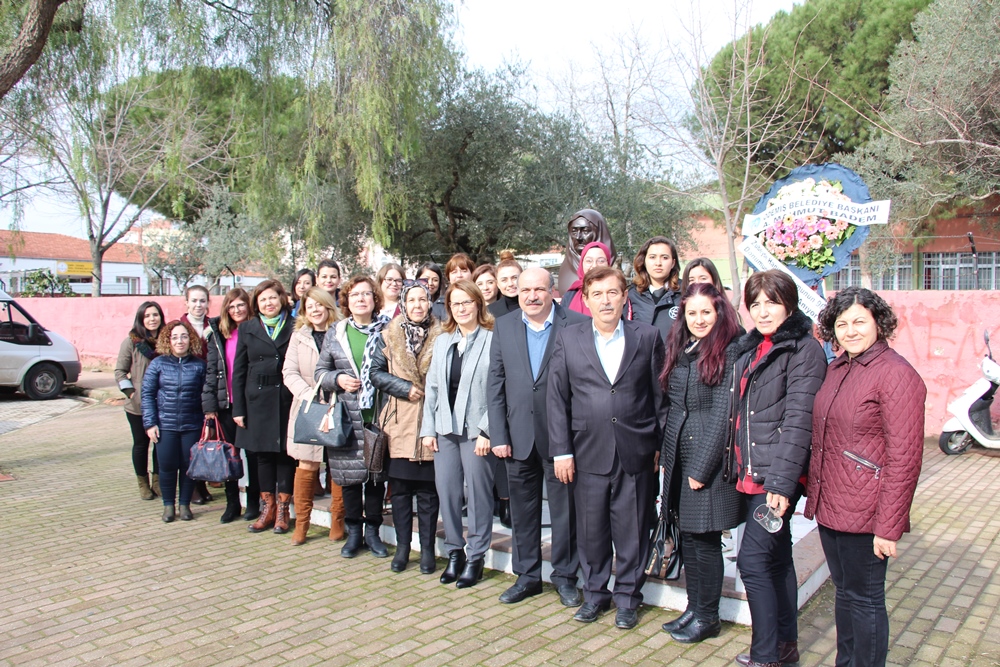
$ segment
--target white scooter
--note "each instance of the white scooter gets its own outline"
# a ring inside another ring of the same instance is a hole
[[[954,417],[945,423],[939,441],[939,447],[945,454],[952,455],[961,454],[970,448],[976,442],[987,448],[1000,449],[1000,435],[994,433],[990,412],[996,391],[1000,385],[1000,366],[993,358],[989,343],[989,334],[986,330],[984,337],[988,354],[982,361],[981,366],[983,376],[974,383],[959,397],[948,405],[947,409]]]

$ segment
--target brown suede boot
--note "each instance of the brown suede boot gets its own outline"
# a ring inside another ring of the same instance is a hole
[[[158,497],[162,496],[159,481],[159,474],[155,473],[151,475],[151,482],[150,487],[154,495]]]
[[[293,497],[296,516],[292,542],[292,546],[299,546],[306,542],[314,500],[314,485],[316,481],[313,471],[303,468],[296,468],[293,491]]]
[[[276,507],[275,498],[273,493],[261,492],[261,502],[262,506],[260,515],[256,521],[248,527],[249,532],[257,533],[262,532],[274,526],[276,518]]]
[[[148,476],[143,475],[137,476],[140,495],[141,500],[153,500],[155,496],[149,484]]]
[[[287,532],[289,528],[290,513],[289,508],[292,496],[286,493],[279,493],[278,496],[277,508],[273,532],[276,534],[283,534]]]
[[[345,517],[346,515],[343,503],[342,488],[331,480],[330,485],[331,500],[330,505],[331,525],[329,535],[329,539],[337,541],[346,539],[345,528]]]

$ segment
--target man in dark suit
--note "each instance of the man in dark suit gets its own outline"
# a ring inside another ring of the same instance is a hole
[[[578,545],[584,580],[584,603],[573,618],[579,622],[592,622],[609,609],[613,598],[617,608],[615,626],[626,629],[636,626],[644,580],[644,560],[650,548],[651,505],[657,478],[655,473],[665,414],[658,376],[663,367],[664,349],[658,329],[650,325],[620,319],[628,295],[624,276],[618,268],[598,267],[587,273],[583,283],[583,298],[593,314],[593,322],[571,325],[558,332],[549,366],[547,405],[549,420],[549,452],[554,458],[555,476],[566,485],[575,482]],[[613,550],[616,558],[616,577],[613,596],[609,588]]]
[[[491,353],[489,395],[489,416],[492,452],[506,463],[510,484],[513,543],[513,572],[518,575],[518,581],[500,596],[500,602],[511,604],[542,592],[541,570],[542,484],[546,483],[552,530],[551,558],[553,569],[552,580],[562,603],[569,607],[580,606],[582,598],[577,587],[579,563],[572,486],[562,484],[555,478],[553,464],[549,454],[546,403],[548,365],[557,332],[569,324],[590,321],[585,316],[562,308],[553,302],[553,275],[541,268],[529,268],[520,275],[518,285],[519,309],[496,320]]]

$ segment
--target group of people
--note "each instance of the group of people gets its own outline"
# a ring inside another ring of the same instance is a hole
[[[889,644],[884,592],[886,566],[907,523],[922,455],[924,384],[913,368],[886,344],[898,323],[886,301],[869,290],[851,287],[836,294],[814,324],[799,308],[796,284],[777,270],[752,273],[742,291],[753,329],[746,333],[711,260],[697,257],[681,268],[675,243],[664,237],[649,238],[634,258],[631,284],[614,264],[613,247],[582,226],[577,273],[557,303],[554,275],[542,268],[523,269],[509,254],[497,265],[476,266],[466,254],[454,255],[444,267],[424,263],[409,279],[403,266],[387,263],[374,277],[358,274],[342,282],[339,267],[330,260],[296,275],[291,296],[277,279],[262,282],[251,296],[239,287],[225,294],[218,317],[207,318],[208,292],[197,286],[187,290],[188,315],[167,323],[155,302],[141,305],[116,367],[133,435],[133,462],[142,498],[163,497],[163,521],[190,520],[195,484],[185,475],[187,458],[206,418],[217,419],[224,437],[246,452],[249,468],[245,514],[235,482],[226,483],[225,524],[242,515],[252,532],[290,530],[290,504],[295,510],[293,545],[304,543],[324,461],[331,495],[331,539],[346,539],[340,555],[389,557],[380,535],[384,500],[390,498],[397,547],[389,568],[400,573],[409,566],[415,503],[421,574],[434,573],[435,530],[441,517],[448,560],[440,583],[471,588],[482,578],[498,497],[512,529],[512,566],[518,580],[499,597],[508,605],[542,593],[542,509],[546,498],[551,526],[551,579],[559,599],[580,622],[594,622],[614,604],[617,628],[636,626],[659,500],[680,529],[688,602],[683,614],[662,626],[677,642],[697,642],[720,634],[719,606],[723,582],[722,533],[742,526],[737,563],[754,624],[750,651],[735,658],[740,665],[772,666],[797,662],[797,585],[789,519],[806,493],[805,516],[816,519],[837,595],[838,664],[883,665]],[[348,447],[327,449],[295,441],[291,427],[300,405],[317,391],[347,408],[353,437]],[[389,439],[386,469],[370,471],[364,456],[365,431],[376,428]],[[815,334],[841,353],[831,364]],[[153,480],[147,477],[148,444],[154,443]]]

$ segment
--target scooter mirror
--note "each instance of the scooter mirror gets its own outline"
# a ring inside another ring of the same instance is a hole
[[[984,340],[986,345],[989,358],[993,358],[992,352],[990,346],[990,339],[988,329],[984,331]]]

